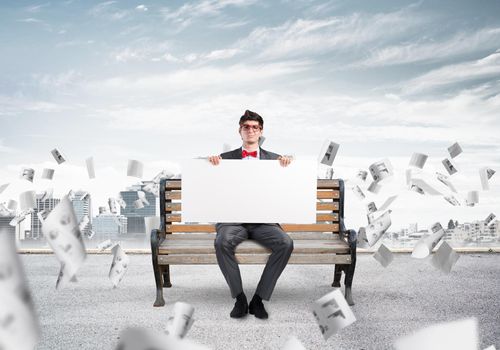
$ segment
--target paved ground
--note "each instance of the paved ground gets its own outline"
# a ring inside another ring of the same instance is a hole
[[[331,291],[332,266],[287,266],[267,307],[271,318],[265,322],[250,316],[242,320],[232,320],[228,315],[233,303],[224,280],[217,266],[175,266],[171,268],[174,287],[166,290],[166,308],[152,308],[155,292],[150,255],[132,255],[129,271],[116,290],[107,277],[112,255],[90,255],[78,276],[78,282],[58,291],[54,289],[59,267],[54,255],[21,255],[23,260],[39,315],[43,336],[37,349],[114,349],[120,331],[129,326],[142,326],[161,332],[175,302],[184,301],[194,305],[196,320],[187,337],[215,349],[280,349],[290,335],[296,335],[308,349],[390,349],[394,339],[430,324],[475,316],[479,319],[481,350],[494,343],[500,349],[500,254],[462,254],[451,274],[446,275],[434,269],[428,261],[413,260],[408,254],[398,254],[387,269],[382,268],[369,254],[359,255],[353,288],[356,304],[353,309],[358,321],[325,342],[309,309],[312,301]],[[247,295],[252,296],[263,266],[242,266],[242,273]]]

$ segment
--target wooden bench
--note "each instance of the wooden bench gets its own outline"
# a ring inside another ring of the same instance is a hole
[[[281,224],[282,228],[290,235],[294,242],[294,249],[288,264],[335,264],[333,287],[340,287],[341,272],[345,271],[345,295],[348,302],[352,304],[351,288],[356,262],[356,232],[352,230],[346,230],[343,222],[344,214],[344,183],[342,179],[335,180],[317,179],[317,222],[313,224]],[[160,183],[160,204],[161,220],[160,229],[153,229],[151,233],[151,240],[152,260],[156,285],[156,299],[153,306],[164,306],[163,289],[172,287],[170,279],[170,265],[213,264],[217,264],[214,245],[215,233],[215,224],[190,224],[182,223],[181,184],[181,179],[162,179]],[[238,246],[236,250],[236,257],[240,264],[265,264],[271,251],[248,239]]]

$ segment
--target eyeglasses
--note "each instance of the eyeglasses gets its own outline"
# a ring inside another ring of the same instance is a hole
[[[262,129],[260,125],[252,125],[244,124],[240,127],[244,130],[247,131],[253,130],[254,131],[258,131]]]

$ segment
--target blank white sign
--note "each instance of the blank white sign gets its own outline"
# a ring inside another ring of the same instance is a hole
[[[260,160],[256,161],[238,160],[222,160],[218,166],[211,165],[208,160],[188,160],[182,164],[182,222],[212,222],[261,223],[316,223],[316,195],[317,181],[316,177],[317,165],[315,161],[299,160],[293,160],[289,166],[281,167],[278,160]]]

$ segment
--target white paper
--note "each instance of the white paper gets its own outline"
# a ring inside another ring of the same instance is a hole
[[[375,194],[379,193],[380,190],[382,186],[377,182],[375,181],[373,181],[369,186],[367,190]]]
[[[205,160],[189,160],[183,163],[182,185],[183,222],[233,222],[256,223],[316,223],[316,191],[317,183],[316,174],[317,166],[313,161],[295,160],[287,167],[282,167],[277,160],[263,160],[247,162],[238,160],[222,160],[218,166],[214,166]]]
[[[485,225],[488,226],[495,221],[492,221],[495,219],[496,215],[492,213],[491,212],[485,220]]]
[[[112,240],[108,239],[104,241],[99,243],[97,246],[98,250],[101,251],[105,250],[113,246]]]
[[[193,323],[194,307],[188,303],[180,302],[176,302],[174,305],[174,314],[168,318],[167,325],[164,333],[170,336],[181,338],[184,338]]]
[[[138,198],[142,203],[143,201],[144,205],[150,205],[149,201],[146,199],[146,195],[144,191],[137,191]]]
[[[328,167],[326,170],[325,175],[325,179],[333,179],[334,171],[332,167]]]
[[[264,136],[260,136],[258,141],[259,147],[262,147],[263,143],[264,143],[266,138]]]
[[[457,193],[457,191],[453,184],[449,181],[447,176],[438,172],[436,172],[437,178],[440,181],[444,184],[453,192]]]
[[[325,165],[332,166],[333,162],[335,158],[339,148],[339,144],[329,140],[326,140],[323,145],[321,149],[319,157],[319,161],[320,163]]]
[[[51,152],[52,155],[58,164],[60,164],[66,161],[61,152],[56,149],[53,149]]]
[[[368,173],[368,172],[363,170],[359,170],[357,176],[357,177],[363,181],[366,181]]]
[[[435,247],[445,234],[445,232],[442,226],[438,221],[431,226],[429,230],[430,234],[422,236],[415,246],[412,252],[412,257],[422,259],[427,257],[432,251],[434,247]]]
[[[412,176],[412,169],[406,169],[405,173],[406,183],[408,187],[410,187]]]
[[[436,252],[433,256],[431,262],[433,266],[446,273],[450,273],[452,268],[455,264],[459,257],[459,256],[452,248],[447,242],[443,242]]]
[[[94,179],[95,177],[95,170],[93,157],[90,157],[86,159],[86,162],[87,172],[90,179]]]
[[[9,183],[4,184],[0,185],[0,195],[9,185]]]
[[[175,337],[171,337],[163,334],[157,334],[145,329],[137,328],[129,328],[121,332],[118,345],[114,350],[209,350],[209,348],[186,339],[180,339]]]
[[[119,244],[116,244],[112,249],[113,255],[114,253],[113,261],[111,265],[108,277],[116,288],[124,276],[127,270],[130,260],[130,259],[124,252]]]
[[[139,199],[138,199],[134,201],[134,207],[135,209],[139,209],[144,208],[144,206],[143,202]]]
[[[371,202],[367,204],[367,212],[370,214],[377,212],[377,208],[375,203],[373,202]]]
[[[137,177],[138,178],[142,178],[143,176],[143,163],[137,160],[128,160],[127,172],[127,176]]]
[[[443,165],[447,171],[449,175],[452,175],[456,173],[457,171],[457,169],[456,168],[448,158],[445,158],[442,162]]]
[[[335,290],[322,297],[314,302],[312,309],[313,314],[318,322],[321,332],[325,340],[342,329],[348,326],[356,321],[356,318],[340,290],[341,289],[335,289]]]
[[[361,200],[363,200],[365,198],[365,194],[362,191],[358,185],[354,185],[356,186],[351,187],[351,189],[356,196]]]
[[[448,147],[448,151],[450,155],[451,158],[455,158],[457,156],[462,153],[462,149],[460,145],[459,146],[458,142],[457,142],[452,145],[453,146]]]
[[[410,183],[412,187],[414,185],[416,186],[424,191],[424,193],[431,195],[442,195],[440,192],[435,189],[422,179],[414,178],[412,178]]]
[[[17,209],[18,203],[14,200],[9,200],[7,204],[7,209],[11,211],[15,211]]]
[[[393,176],[393,168],[391,162],[386,158],[382,160],[377,162],[376,162],[371,165],[370,164],[369,170],[371,174],[374,181],[377,182],[381,181],[389,177]]]
[[[120,207],[124,209],[125,207],[126,209],[126,203],[123,199],[121,195],[119,195],[117,199],[116,197],[116,200],[120,206]]]
[[[423,169],[424,166],[428,158],[428,155],[419,153],[413,153],[413,154],[410,160],[409,165],[412,166],[422,169]]]
[[[112,198],[108,198],[108,205],[111,213],[116,214],[117,214],[118,211],[117,210],[115,199]]]
[[[295,336],[291,336],[286,342],[282,348],[282,350],[306,350],[306,349],[303,345]]]
[[[488,180],[492,178],[491,177],[497,172],[494,170],[489,168],[485,171],[487,172],[487,176]]]
[[[387,199],[378,210],[379,211],[385,211],[395,200],[395,199],[399,196],[395,195],[388,198]]]
[[[469,191],[467,194],[466,204],[469,206],[473,206],[478,203],[479,203],[479,192],[477,191]]]
[[[34,169],[30,168],[23,168],[20,175],[20,178],[24,179],[28,181],[33,182],[34,177],[34,173],[35,173]]]
[[[478,350],[478,326],[477,319],[472,318],[452,322],[433,325],[417,331],[414,334],[402,337],[395,342],[395,350],[402,350]]]
[[[43,192],[43,196],[39,199],[42,201],[46,201],[45,200],[53,198],[53,188],[48,188],[47,190]]]
[[[42,179],[46,179],[51,180],[53,179],[53,177],[55,170],[53,169],[48,168],[44,168],[42,174]]]
[[[36,200],[36,195],[35,191],[25,191],[19,195],[20,210],[24,211],[30,209],[35,208],[37,207]]]
[[[448,195],[450,196],[444,196],[443,198],[448,202],[454,206],[460,206],[460,202],[452,195]]]
[[[391,210],[388,210],[375,220],[368,225],[365,229],[366,234],[366,238],[369,245],[371,247],[378,241],[391,225],[391,220],[390,216]]]
[[[86,253],[73,206],[68,196],[64,196],[59,203],[51,212],[43,223],[42,228],[44,235],[59,261],[64,268],[64,272],[69,279],[73,278],[86,259]]]
[[[80,232],[84,231],[84,230],[89,223],[90,221],[88,215],[84,215],[82,219],[79,224],[79,228]]]
[[[383,244],[381,244],[378,250],[374,253],[373,258],[376,260],[385,268],[393,261],[394,257],[393,258],[393,253]]]

